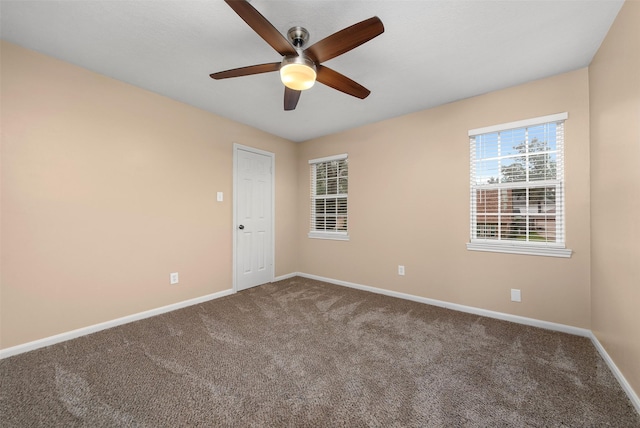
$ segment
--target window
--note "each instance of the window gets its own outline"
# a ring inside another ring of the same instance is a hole
[[[347,154],[309,160],[310,168],[310,180],[311,216],[309,238],[348,240],[348,161]]]
[[[570,257],[572,251],[565,248],[564,197],[564,121],[568,117],[567,112],[528,120],[473,130],[469,131],[470,143],[470,188],[471,234],[467,249],[474,250],[563,257]]]

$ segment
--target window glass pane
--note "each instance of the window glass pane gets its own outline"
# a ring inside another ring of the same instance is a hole
[[[340,161],[339,166],[339,170],[338,175],[341,177],[346,178],[348,174],[348,164],[346,160],[342,160],[344,161]]]
[[[514,208],[513,201],[513,189],[500,189],[500,205],[501,213],[513,213]]]
[[[500,155],[503,156],[522,154],[526,153],[525,141],[526,137],[525,130],[522,128],[518,129],[508,130],[500,132],[500,142],[501,140],[500,148],[501,152]]]
[[[327,163],[327,178],[333,178],[337,177],[338,169],[338,161],[332,161]]]
[[[316,183],[316,195],[326,195],[327,193],[327,183],[325,179],[321,179],[323,180],[318,180]]]
[[[334,217],[326,217],[325,222],[326,226],[326,230],[335,230],[336,228],[336,218]]]
[[[556,192],[555,186],[550,186],[548,187],[537,187],[529,189],[529,197],[530,213],[535,214],[555,214],[556,208],[555,196]]]
[[[338,216],[337,219],[337,229],[341,231],[346,231],[347,229],[347,217],[345,216]]]
[[[519,214],[526,214],[527,198],[527,191],[526,187],[521,189],[511,189],[511,202],[510,209],[511,207],[510,213]]]
[[[529,144],[529,152],[533,153],[536,152],[540,152],[552,150],[556,150],[556,123],[551,123],[549,124],[541,125],[528,128]]]
[[[322,199],[316,199],[315,202],[315,209],[316,215],[321,215],[325,213],[325,201]]]
[[[337,211],[337,206],[336,199],[334,198],[330,198],[326,200],[326,213],[329,214],[333,214],[335,215]]]
[[[525,167],[526,157],[516,157],[514,158],[509,158],[503,159],[501,169],[501,183],[514,182],[522,182],[526,180],[526,172]]]
[[[320,163],[315,165],[316,169],[316,180],[320,181],[326,178],[326,163]]]
[[[481,239],[497,239],[498,225],[498,215],[483,215],[478,217],[477,224],[476,223],[477,231],[477,237]]]
[[[534,154],[529,157],[529,181],[537,181],[544,180],[546,176],[546,171],[548,167],[547,156],[546,154],[536,155]]]
[[[495,159],[496,160],[489,160],[477,161],[475,167],[476,171],[475,180],[475,184],[488,184],[497,183],[500,175],[499,168],[499,160]]]
[[[478,190],[476,193],[476,197],[477,211],[479,214],[486,213],[498,214],[498,194],[499,190],[495,189],[491,189],[489,190]]]
[[[546,126],[546,134],[545,139],[548,150],[553,151],[557,151],[557,142],[556,138],[557,134],[557,123],[548,123]]]
[[[529,202],[530,212],[537,213],[541,212],[541,206],[544,200],[545,196],[545,188],[529,188]]]
[[[338,193],[343,194],[349,193],[348,192],[348,179],[346,178],[339,178],[338,181]]]
[[[346,215],[347,213],[347,199],[345,198],[338,198],[337,201],[337,213],[339,214]]]
[[[529,172],[530,181],[552,180],[556,180],[556,164],[557,154],[544,153],[546,154],[534,154],[530,156],[529,167],[530,171]]]
[[[550,187],[545,187],[545,193],[543,207],[543,213],[556,213],[556,186]]]
[[[482,214],[486,212],[487,208],[487,204],[486,197],[487,191],[485,190],[477,190],[476,193],[476,211],[478,214]]]
[[[487,134],[481,135],[476,137],[476,159],[481,159],[497,157],[499,155],[498,148],[498,133],[493,133],[491,134]]]
[[[333,195],[337,194],[338,187],[337,182],[337,178],[329,178],[327,181],[327,188],[326,193],[329,195]]]
[[[536,220],[532,217],[529,232],[529,241],[532,242],[547,242],[545,235],[540,233],[540,232],[535,225],[536,225]]]
[[[550,242],[556,242],[556,216],[552,214],[551,215],[533,216],[532,236],[531,240]]]
[[[526,217],[519,215],[512,216],[505,216],[503,219],[503,239],[508,240],[518,240],[522,241],[526,240]]]
[[[477,218],[476,225],[476,229],[477,237],[480,238],[484,238],[486,237],[486,233],[487,219],[485,215],[478,215]]]

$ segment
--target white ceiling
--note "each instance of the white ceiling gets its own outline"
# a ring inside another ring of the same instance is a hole
[[[311,34],[309,45],[343,28],[373,16],[378,16],[386,27],[383,34],[361,46],[324,64],[369,88],[372,94],[363,101],[319,84],[302,94],[296,110],[283,112],[283,88],[277,72],[215,81],[208,77],[210,73],[254,64],[279,61],[281,57],[244,22],[223,0],[137,1],[108,0],[70,1],[1,1],[0,5],[2,39],[46,54],[297,142],[424,109],[587,66],[596,52],[622,5],[623,0],[506,1],[490,0],[415,0],[411,1],[387,0],[299,0],[283,1],[254,0],[250,3],[283,33],[295,25],[305,26]]]

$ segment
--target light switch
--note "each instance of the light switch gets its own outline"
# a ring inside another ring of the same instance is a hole
[[[217,192],[217,200],[218,202],[222,202],[223,200],[223,192]]]

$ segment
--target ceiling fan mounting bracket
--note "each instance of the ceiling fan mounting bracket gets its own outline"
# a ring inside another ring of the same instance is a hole
[[[309,39],[309,34],[308,30],[303,27],[296,26],[289,29],[287,33],[288,38],[296,49],[300,49],[306,44]]]

